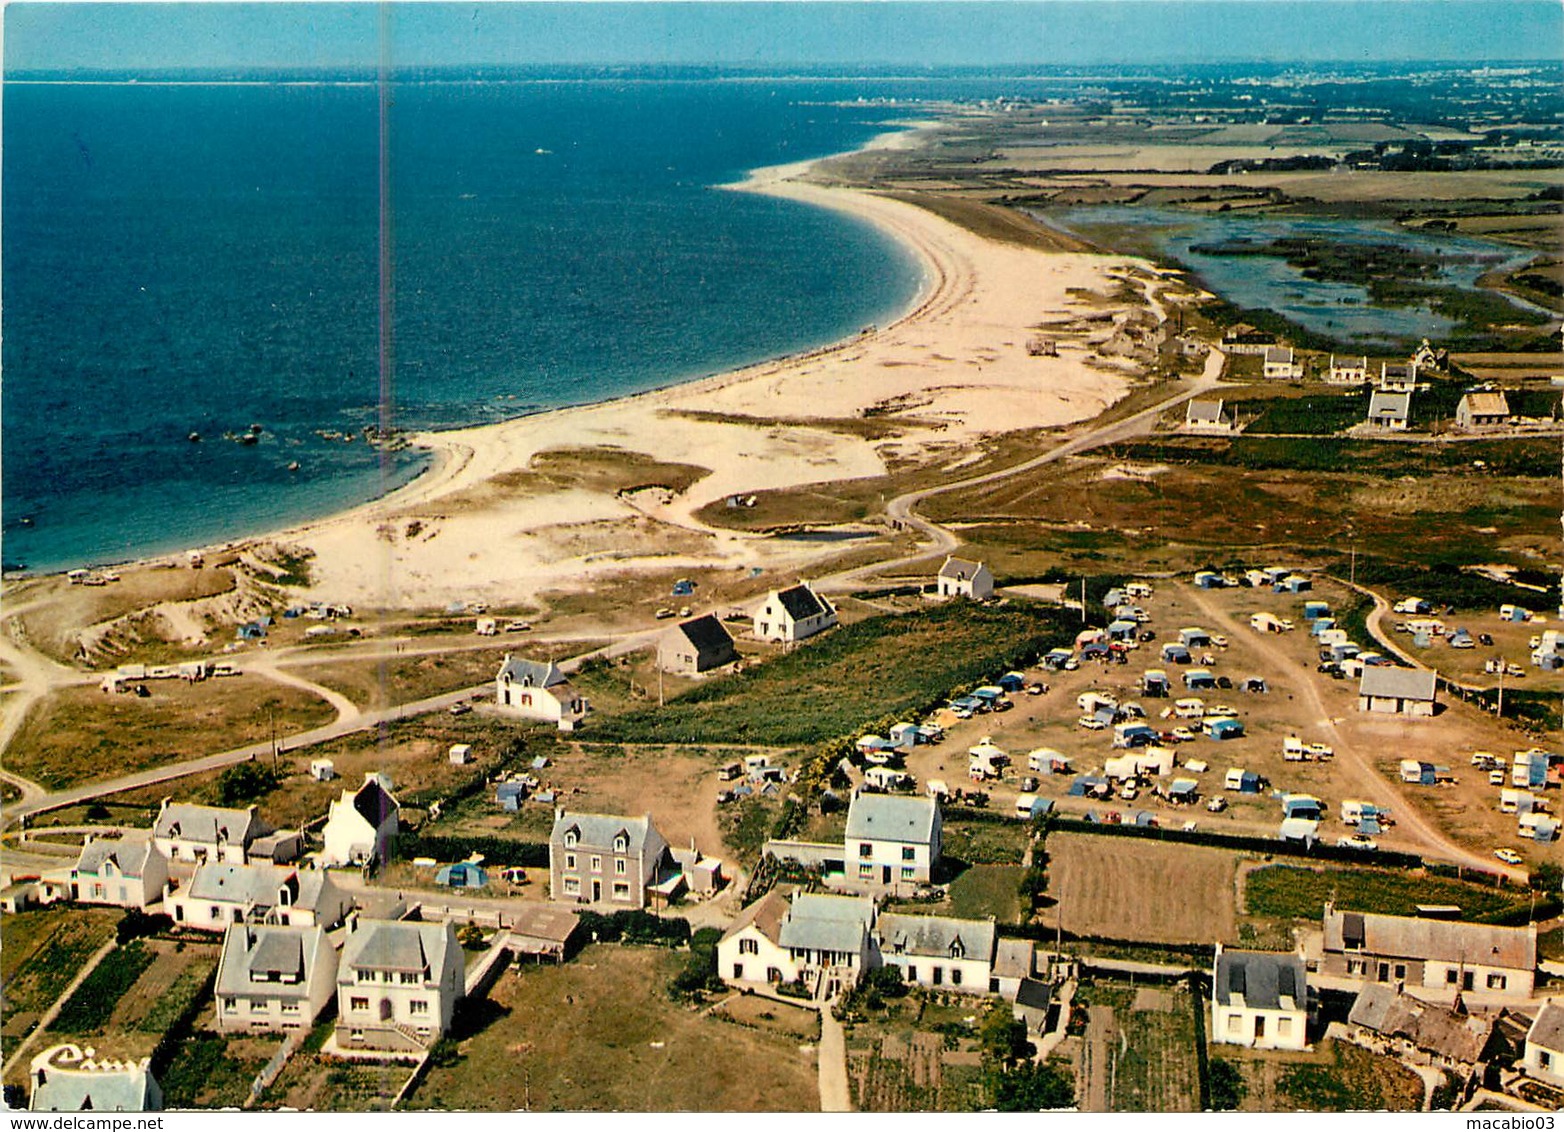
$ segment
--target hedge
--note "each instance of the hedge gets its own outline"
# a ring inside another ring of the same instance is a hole
[[[397,854],[402,858],[428,857],[440,861],[455,862],[469,859],[475,854],[481,854],[485,865],[544,868],[549,866],[549,844],[485,836],[465,836],[404,833],[397,837]]]
[[[1271,855],[1378,865],[1392,868],[1419,869],[1425,867],[1422,858],[1414,854],[1388,851],[1357,850],[1330,846],[1317,842],[1312,848],[1278,839],[1227,835],[1205,832],[1086,821],[1072,818],[1054,817],[1050,827],[1060,832],[1135,838],[1209,846],[1238,851],[1258,852]]]

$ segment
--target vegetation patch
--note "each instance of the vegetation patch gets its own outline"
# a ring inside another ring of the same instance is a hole
[[[85,1034],[100,1031],[113,1013],[119,1001],[153,962],[154,954],[138,941],[111,951],[87,976],[62,1006],[48,1029],[62,1033]]]
[[[1244,880],[1245,908],[1248,915],[1319,921],[1328,899],[1341,909],[1397,915],[1415,915],[1417,905],[1443,904],[1460,907],[1467,920],[1509,911],[1524,902],[1512,891],[1418,873],[1364,868],[1336,868],[1314,869],[1288,865],[1269,865],[1251,871]]]
[[[1423,1089],[1421,1080],[1412,1071],[1351,1044],[1327,1040],[1331,1064],[1293,1064],[1282,1070],[1278,1080],[1278,1093],[1302,1110],[1319,1112],[1380,1111],[1417,1111],[1421,1106]]]

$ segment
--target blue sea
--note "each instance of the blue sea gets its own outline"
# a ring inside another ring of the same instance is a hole
[[[874,228],[831,211],[717,188],[756,167],[852,149],[885,129],[895,110],[854,100],[877,92],[833,81],[598,81],[410,82],[394,86],[387,122],[392,289],[382,296],[379,94],[373,84],[6,84],[3,143],[3,551],[7,567],[39,571],[118,561],[273,529],[369,500],[420,472],[419,453],[381,454],[361,436],[388,408],[392,424],[407,429],[468,425],[645,390],[835,340],[903,310],[920,285],[918,262]],[[387,297],[395,333],[383,399],[378,322]],[[249,432],[260,426],[256,444],[224,438]]]

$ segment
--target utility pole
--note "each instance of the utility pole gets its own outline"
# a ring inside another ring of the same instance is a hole
[[[1081,622],[1084,623],[1086,619],[1086,605],[1087,601],[1086,590],[1086,580],[1084,576],[1081,579],[1080,618]]]
[[[1501,663],[1498,674],[1498,696],[1497,700],[1496,717],[1503,719],[1504,685],[1505,670]]]

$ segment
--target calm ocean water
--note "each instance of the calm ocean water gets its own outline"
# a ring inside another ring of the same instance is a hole
[[[369,499],[419,471],[416,454],[383,459],[363,441],[324,440],[317,431],[355,432],[378,420],[378,94],[368,85],[6,85],[4,124],[3,550],[6,564],[40,571],[159,553],[300,521]],[[651,388],[833,340],[895,314],[916,293],[919,267],[904,250],[862,223],[795,203],[713,190],[755,167],[853,148],[884,128],[885,107],[823,105],[869,92],[833,82],[594,82],[405,85],[396,89],[390,129],[396,286],[394,420],[404,428],[464,425]],[[262,426],[254,446],[223,439]]]

